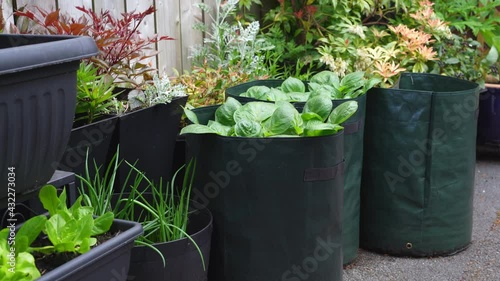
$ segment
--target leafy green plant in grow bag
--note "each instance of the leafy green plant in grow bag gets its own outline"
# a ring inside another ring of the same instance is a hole
[[[241,94],[242,97],[248,97],[268,101],[279,101],[284,100],[292,102],[306,102],[310,96],[323,95],[329,96],[332,99],[348,99],[355,98],[366,93],[372,87],[381,82],[381,80],[377,78],[365,79],[365,72],[353,72],[340,79],[338,75],[331,71],[323,71],[315,74],[307,85],[309,91],[306,91],[306,84],[300,80],[292,77],[285,79],[279,88],[271,88],[264,86],[254,86],[249,88],[245,93]]]
[[[242,106],[236,99],[229,97],[226,102],[217,109],[215,113],[215,120],[210,120],[207,125],[200,124],[194,112],[185,108],[186,115],[193,124],[191,124],[182,129],[181,134],[205,134],[210,133],[225,136],[248,137],[282,137],[315,136],[331,135],[343,129],[340,124],[353,115],[357,110],[358,105],[356,101],[348,101],[341,104],[332,111],[333,104],[330,98],[324,95],[319,95],[309,99],[306,103],[301,113],[290,103],[286,101],[279,101],[275,103],[261,102],[250,102]]]

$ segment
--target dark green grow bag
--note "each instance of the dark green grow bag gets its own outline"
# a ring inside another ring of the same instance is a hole
[[[471,243],[476,138],[479,89],[477,84],[463,80],[439,75],[427,74],[403,73],[400,79],[398,88],[388,89],[372,89],[368,94],[365,133],[364,161],[361,196],[361,246],[368,249],[396,255],[426,256],[452,254],[466,248]]]
[[[343,181],[343,131],[333,136],[302,138],[249,138],[225,137],[212,134],[186,134],[188,157],[195,156],[198,162],[193,197],[202,206],[208,206],[214,216],[214,228],[208,281],[251,281],[294,280],[306,277],[312,281],[333,281],[342,280],[342,252],[341,248]],[[213,117],[216,107],[195,109],[201,122],[205,121],[202,116]]]
[[[344,188],[342,250],[343,248],[343,263],[347,264],[353,261],[357,256],[359,245],[360,204],[360,193],[363,156],[363,141],[366,103],[366,94],[353,99],[332,100],[334,108],[342,103],[350,100],[354,100],[358,102],[358,110],[355,115],[348,119],[343,125],[345,127],[344,146],[345,170]],[[240,94],[245,93],[249,87],[256,86],[279,87],[284,80],[263,80],[261,81],[254,81],[238,85],[230,88],[226,91],[226,95],[234,98],[243,103],[257,100],[253,98],[241,97]],[[306,102],[298,102],[293,104],[301,110]]]

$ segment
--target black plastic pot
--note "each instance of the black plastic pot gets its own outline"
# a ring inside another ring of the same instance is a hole
[[[142,226],[138,223],[115,219],[110,231],[120,233],[116,236],[93,248],[88,252],[73,259],[41,276],[37,281],[61,281],[65,280],[70,281],[83,281],[110,280],[123,281],[127,280],[132,247],[136,238],[142,234]]]
[[[112,116],[90,124],[77,127],[71,130],[70,138],[67,146],[62,158],[58,163],[57,169],[60,170],[75,172],[74,173],[82,176],[85,172],[85,163],[88,152],[89,170],[91,177],[94,172],[94,162],[101,167],[102,174],[108,166],[110,161],[116,152],[118,142],[116,138],[115,129],[117,128],[118,116]]]
[[[355,115],[348,119],[343,125],[345,129],[344,146],[345,169],[343,215],[343,240],[342,244],[343,256],[343,263],[347,264],[353,261],[357,256],[359,245],[360,205],[360,198],[361,180],[363,161],[363,149],[364,127],[366,107],[366,95],[362,95],[354,99],[346,99],[332,100],[334,108],[344,102],[354,100],[358,102],[358,109]],[[226,94],[244,103],[259,100],[252,98],[239,96],[253,86],[279,87],[284,80],[259,80],[241,84],[227,89]],[[295,102],[294,105],[297,109],[302,110],[306,102]],[[200,112],[202,115],[205,111]]]
[[[477,115],[479,92],[478,84],[450,77],[430,74],[410,73],[403,73],[396,88],[388,89],[372,89],[368,94],[365,133],[363,171],[361,195],[361,247],[393,255],[426,256],[452,254],[464,249],[470,244],[472,235],[473,201],[476,154]]]
[[[86,37],[19,35],[10,35],[0,34],[0,172],[0,185],[7,187],[7,183],[15,183],[15,193],[27,192],[31,189],[36,189],[49,180],[55,170],[54,162],[58,162],[64,152],[72,126],[76,99],[76,72],[78,68],[80,59],[95,55],[99,52],[92,38]],[[7,194],[7,188],[0,188],[0,198],[5,198]],[[15,167],[15,177],[8,176],[9,167]]]
[[[157,182],[162,178],[167,180],[171,178],[175,145],[176,139],[180,129],[180,121],[183,111],[181,106],[186,105],[187,97],[173,99],[171,103],[167,104],[159,104],[152,107],[143,109],[125,114],[119,117],[118,136],[118,141],[120,145],[120,158],[132,163],[137,161],[136,168],[144,172],[148,178]],[[125,181],[129,169],[126,165],[122,165],[118,172],[118,187],[120,188]]]
[[[202,260],[198,251],[192,242],[187,238],[182,239],[165,243],[159,243],[154,245],[163,255],[166,261],[166,267],[163,266],[163,262],[159,254],[150,248],[145,246],[134,246],[132,252],[130,268],[128,276],[128,280],[149,281],[160,280],[191,281],[206,281],[210,256],[212,229],[212,216],[208,209],[203,209],[192,214],[189,218],[187,232],[196,243],[201,250],[206,269],[204,271]]]
[[[500,84],[486,84],[487,90],[480,95],[480,107],[478,123],[478,142],[487,143],[500,144]]]
[[[188,156],[196,157],[197,163],[193,196],[200,206],[208,206],[214,217],[214,231],[210,261],[209,280],[216,281],[295,280],[304,274],[312,281],[321,281],[328,280],[337,281],[342,279],[342,255],[341,244],[342,222],[343,180],[343,131],[335,135],[320,137],[244,138],[219,136],[214,134],[187,134]],[[194,109],[201,123],[206,123],[208,119],[202,119],[201,115],[213,117],[216,107]],[[296,272],[297,266],[301,273]]]

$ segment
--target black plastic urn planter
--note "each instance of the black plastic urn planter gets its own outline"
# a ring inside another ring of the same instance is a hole
[[[135,239],[143,233],[142,227],[139,223],[128,221],[115,219],[110,230],[112,232],[119,232],[116,236],[93,248],[89,251],[42,275],[37,281],[84,281],[107,280],[124,281],[130,279],[127,279],[130,262],[131,252]]]
[[[206,281],[207,277],[210,255],[212,231],[212,215],[208,209],[203,209],[192,214],[189,218],[187,232],[196,243],[201,250],[205,266],[204,270],[202,260],[198,251],[191,241],[187,238],[164,243],[158,243],[153,245],[163,254],[166,261],[166,267],[163,266],[163,262],[159,254],[150,248],[145,246],[134,246],[132,252],[130,268],[128,276],[129,280],[168,281],[172,280],[179,281]]]
[[[97,54],[98,50],[92,38],[88,37],[54,36],[20,35],[10,35],[0,34],[0,187],[0,198],[5,198],[7,194],[7,184],[12,183],[16,193],[22,193],[39,187],[50,179],[65,149],[73,123],[76,97],[76,72],[81,59]],[[14,168],[15,176],[8,178],[8,168]]]

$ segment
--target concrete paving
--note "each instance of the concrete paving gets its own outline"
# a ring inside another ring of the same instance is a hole
[[[476,167],[473,232],[472,243],[468,249],[455,255],[447,257],[425,258],[405,258],[388,256],[360,250],[358,259],[344,269],[343,281],[500,281],[500,146],[479,147]]]

